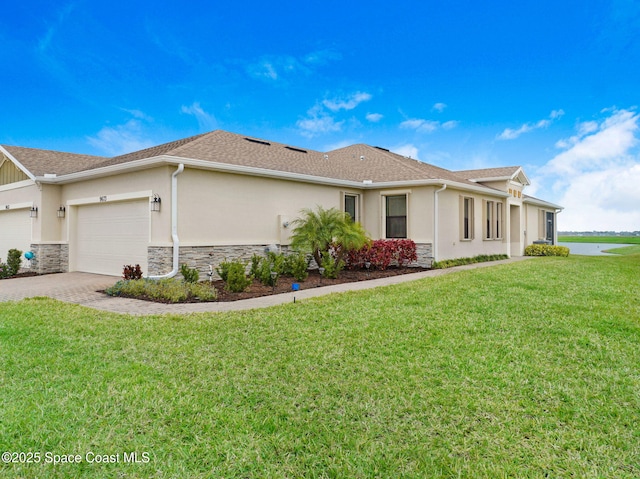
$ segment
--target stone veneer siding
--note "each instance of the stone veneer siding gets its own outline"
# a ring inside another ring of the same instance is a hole
[[[180,246],[179,265],[185,264],[190,268],[196,268],[199,272],[201,280],[208,278],[209,265],[213,265],[214,279],[220,279],[215,270],[223,261],[239,259],[249,263],[253,254],[264,255],[266,250],[271,245],[237,245],[233,246]],[[148,252],[148,276],[157,276],[169,273],[173,266],[173,246],[164,247],[150,246]]]
[[[30,244],[30,250],[34,253],[34,257],[31,261],[30,270],[40,274],[68,272],[69,266],[69,248],[68,244]]]
[[[214,273],[213,279],[220,279],[214,269],[223,261],[239,259],[245,262],[249,263],[253,254],[264,255],[267,249],[274,246],[278,247],[280,251],[284,252],[288,251],[288,246],[270,245],[235,245],[233,246],[180,246],[179,265],[186,264],[190,268],[195,268],[199,271],[201,280],[208,278],[209,265],[213,265]],[[144,275],[151,276],[158,276],[166,274],[172,270],[173,250],[172,246],[149,246],[148,251],[148,271]],[[411,266],[427,268],[431,267],[433,260],[431,243],[426,244],[416,244],[418,261]]]
[[[417,262],[412,264],[412,266],[427,268],[431,268],[433,261],[433,251],[431,243],[416,243],[416,251],[418,259]]]

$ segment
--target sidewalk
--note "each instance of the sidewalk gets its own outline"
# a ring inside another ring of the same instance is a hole
[[[126,298],[111,297],[97,291],[113,285],[119,277],[74,272],[13,279],[0,281],[0,302],[15,301],[30,297],[45,296],[71,303],[78,304],[99,310],[135,315],[180,314],[207,312],[222,312],[254,309],[301,301],[310,298],[336,293],[368,289],[443,275],[465,270],[488,267],[529,259],[529,257],[516,257],[492,262],[474,264],[439,270],[432,270],[371,280],[322,287],[232,302],[221,302],[174,304],[157,303]]]

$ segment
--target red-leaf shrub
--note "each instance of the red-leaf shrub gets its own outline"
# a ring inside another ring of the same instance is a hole
[[[376,240],[371,243],[358,250],[352,250],[347,252],[346,257],[346,261],[348,269],[361,269],[366,267],[368,261],[373,269],[386,270],[391,264],[395,264],[399,267],[404,267],[417,260],[417,255],[415,242],[411,240]]]

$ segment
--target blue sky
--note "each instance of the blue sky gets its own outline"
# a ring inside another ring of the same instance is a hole
[[[371,143],[451,170],[521,165],[533,183],[526,192],[565,206],[558,223],[562,230],[640,230],[640,28],[640,2],[629,0],[512,2],[508,1],[378,1],[180,2],[101,2],[79,0],[68,2],[9,2],[0,17],[0,143],[4,144],[112,156],[215,129],[221,129],[322,151],[354,143]]]

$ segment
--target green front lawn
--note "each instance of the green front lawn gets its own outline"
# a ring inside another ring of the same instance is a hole
[[[631,255],[640,254],[640,244],[634,244],[636,245],[615,248],[611,248],[606,250],[606,252],[614,254],[625,255]]]
[[[587,477],[640,477],[640,284],[638,280],[640,256],[543,258],[447,275],[385,288],[325,297],[251,312],[139,318],[105,313],[45,299],[0,304],[0,450],[41,453],[40,464],[0,464],[0,477],[149,478],[262,478]],[[80,454],[80,464],[44,464],[46,454]],[[95,463],[89,452],[117,463]],[[139,464],[124,463],[131,453],[138,452]]]
[[[588,243],[600,243],[623,244],[640,244],[640,237],[636,236],[558,236],[558,242]]]

